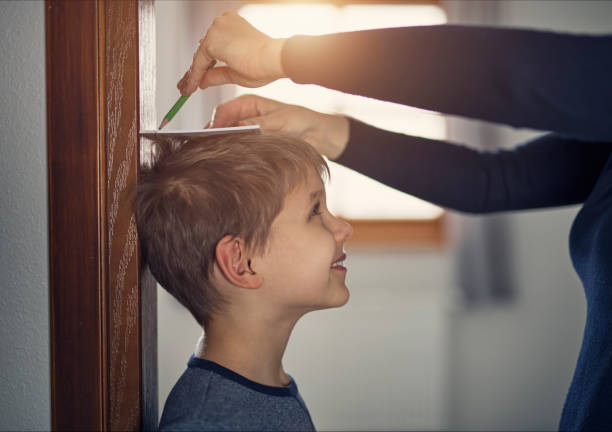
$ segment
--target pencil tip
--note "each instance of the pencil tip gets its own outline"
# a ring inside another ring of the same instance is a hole
[[[167,125],[168,122],[167,118],[164,118],[158,129],[160,130]]]

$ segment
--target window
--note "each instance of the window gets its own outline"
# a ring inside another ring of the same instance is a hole
[[[295,34],[306,34],[310,35],[388,27],[441,24],[447,22],[443,9],[436,5],[400,4],[356,4],[336,5],[328,3],[295,4],[277,3],[251,3],[240,8],[238,13],[260,30],[273,37],[288,37]],[[328,186],[328,203],[332,212],[355,223],[360,223],[360,233],[371,232],[371,242],[378,243],[381,238],[380,228],[386,226],[394,232],[381,236],[397,239],[402,244],[400,231],[406,234],[406,240],[420,238],[426,243],[432,243],[426,238],[439,241],[439,235],[431,237],[439,223],[443,210],[438,207],[393,189],[330,161],[331,180]],[[228,99],[249,92],[288,103],[301,105],[321,112],[346,114],[372,125],[387,130],[435,139],[444,139],[446,135],[446,122],[440,114],[383,101],[347,94],[313,85],[298,85],[289,80],[280,80],[259,89],[234,87]],[[412,221],[410,228],[401,221]]]

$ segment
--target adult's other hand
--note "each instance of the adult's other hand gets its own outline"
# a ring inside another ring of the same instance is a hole
[[[244,95],[216,107],[214,117],[208,126],[215,127],[223,127],[258,124],[262,130],[282,132],[304,140],[313,146],[322,154],[333,160],[340,156],[348,143],[349,135],[349,122],[345,116],[320,113],[297,105],[291,105],[254,95]]]
[[[281,61],[281,53],[283,45],[286,39],[274,39],[259,31],[234,11],[228,11],[216,18],[201,41],[194,55],[192,65],[177,85],[182,95],[192,94],[198,86],[202,89],[212,86],[232,83],[247,87],[259,87],[280,78],[284,77]],[[215,61],[225,62],[226,66],[212,67]]]

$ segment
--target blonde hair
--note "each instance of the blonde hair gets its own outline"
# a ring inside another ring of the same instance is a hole
[[[216,245],[226,235],[243,238],[248,246],[255,251],[264,252],[272,223],[282,208],[285,196],[306,180],[312,170],[325,180],[329,175],[329,169],[325,161],[313,147],[301,140],[275,133],[244,133],[198,138],[184,137],[155,140],[155,156],[151,167],[142,170],[136,189],[134,209],[143,255],[157,281],[189,311],[203,328],[224,301],[210,280],[214,262]]]

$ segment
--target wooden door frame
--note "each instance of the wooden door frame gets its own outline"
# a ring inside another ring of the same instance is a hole
[[[155,128],[154,91],[154,17],[152,0],[124,0],[74,1],[46,0],[47,145],[48,149],[50,288],[51,374],[52,426],[54,430],[154,430],[157,425],[157,384],[156,299],[155,284],[146,269],[142,269],[135,225],[131,207],[130,192],[137,179],[140,161],[146,157],[146,147],[140,143],[138,132],[141,128]]]

